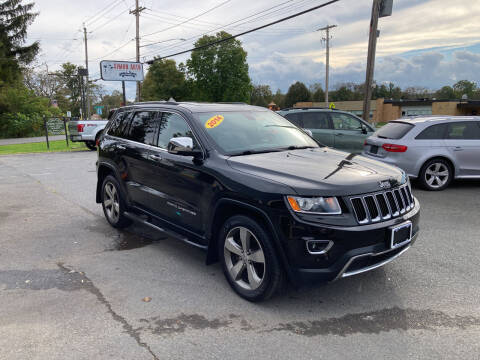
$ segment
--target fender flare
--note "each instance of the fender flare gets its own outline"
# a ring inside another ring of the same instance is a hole
[[[254,212],[262,218],[267,226],[267,230],[271,235],[273,241],[273,245],[277,253],[290,281],[295,284],[295,279],[283,247],[273,224],[266,212],[251,204],[241,201],[229,198],[220,198],[216,203],[212,212],[211,213],[213,219],[214,219],[219,207],[224,204],[231,204],[237,206],[242,207],[248,211]],[[214,262],[218,252],[217,239],[213,237],[216,235],[212,228],[214,221],[212,220],[208,225],[207,232],[208,243],[207,252],[207,257],[206,261],[207,265]]]
[[[113,174],[120,185],[120,190],[122,193],[122,195],[128,205],[130,203],[129,200],[126,189],[119,173],[117,168],[113,165],[108,162],[104,161],[99,161],[97,167],[97,177],[96,198],[96,203],[100,203],[101,201],[101,188],[102,184],[99,180],[99,175],[98,175],[100,167],[106,167],[110,169]]]

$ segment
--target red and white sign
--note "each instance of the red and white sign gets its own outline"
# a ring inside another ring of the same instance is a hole
[[[100,71],[102,79],[108,81],[144,81],[143,64],[141,63],[122,61],[108,61],[104,60],[100,62]]]

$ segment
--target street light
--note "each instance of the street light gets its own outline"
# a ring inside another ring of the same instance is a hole
[[[156,42],[150,43],[143,45],[139,46],[142,47],[144,47],[153,45],[162,43],[166,42],[179,40],[182,41],[186,41],[186,39],[182,38],[173,38],[175,39],[170,39]]]

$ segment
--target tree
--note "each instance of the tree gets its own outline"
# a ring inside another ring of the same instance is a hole
[[[286,107],[285,102],[286,95],[282,93],[283,92],[279,89],[278,88],[276,92],[274,95],[272,100],[276,103],[276,105],[280,107],[281,109]]]
[[[253,105],[267,107],[269,103],[273,100],[273,95],[271,89],[269,85],[253,85],[252,88],[250,99],[250,103]]]
[[[471,81],[465,80],[461,80],[452,86],[455,92],[455,94],[458,99],[462,98],[463,95],[467,95],[468,100],[469,99],[473,98],[475,92],[477,88],[477,87],[476,83]]]
[[[292,84],[289,88],[285,98],[285,103],[286,107],[291,107],[298,102],[306,102],[310,101],[311,97],[311,95],[304,83],[297,81],[296,83]]]
[[[311,94],[312,100],[312,101],[317,102],[321,102],[325,101],[325,93],[322,88],[321,84],[317,83],[313,83],[315,84],[310,85],[309,89]]]
[[[221,43],[196,50],[191,53],[191,58],[186,61],[187,74],[193,87],[193,95],[196,100],[211,101],[216,102],[239,101],[248,102],[250,98],[251,86],[251,81],[248,73],[247,52],[243,49],[239,40],[233,39]],[[195,44],[196,47],[205,46],[212,43],[232,36],[226,32],[222,31],[213,36],[206,35],[199,39]]]
[[[61,65],[61,69],[55,75],[61,83],[61,87],[56,93],[55,97],[60,108],[64,111],[71,111],[73,116],[80,116],[81,100],[81,83],[81,79],[78,75],[78,67],[70,62],[68,62]]]
[[[454,99],[456,98],[454,89],[450,86],[443,86],[442,88],[435,92],[435,97],[438,99]]]
[[[4,86],[18,81],[21,77],[22,67],[32,62],[39,50],[39,43],[35,42],[28,46],[24,46],[27,28],[39,14],[30,12],[35,4],[31,3],[22,5],[20,0],[7,0],[0,2],[0,86]]]
[[[172,97],[176,100],[185,100],[186,94],[185,74],[177,68],[176,62],[174,60],[162,59],[163,60],[158,60],[151,65],[145,77],[142,88],[142,100],[167,100]]]

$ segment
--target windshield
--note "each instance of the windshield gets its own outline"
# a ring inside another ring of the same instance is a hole
[[[221,112],[214,113],[200,113],[196,114],[196,119],[206,131],[208,135],[223,152],[229,155],[236,155],[252,153],[277,151],[300,148],[320,147],[317,143],[305,133],[283,117],[268,111],[253,111]]]
[[[409,123],[399,122],[389,122],[374,133],[374,135],[380,138],[391,139],[400,139],[408,133],[412,129],[414,125]]]

